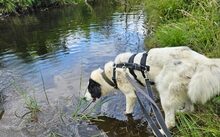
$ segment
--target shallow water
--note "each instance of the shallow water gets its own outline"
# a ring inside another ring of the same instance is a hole
[[[91,70],[101,67],[109,60],[114,60],[115,55],[126,51],[139,52],[144,50],[144,39],[147,31],[144,24],[145,17],[142,10],[141,1],[130,2],[126,4],[122,5],[112,2],[112,0],[101,1],[91,5],[81,4],[74,6],[65,7],[57,9],[50,9],[47,11],[20,17],[11,17],[5,20],[0,21],[0,68],[8,69],[17,74],[21,75],[26,82],[34,89],[34,94],[39,102],[45,103],[45,98],[43,92],[45,86],[51,104],[59,102],[61,98],[66,98],[61,101],[70,100],[73,96],[77,97],[83,94],[83,92],[78,92],[85,89]],[[129,122],[124,122],[113,119],[103,118],[106,122],[102,123],[96,123],[100,129],[107,133],[108,136],[143,136],[147,135],[145,128],[135,121],[130,126]],[[15,110],[21,110],[20,106],[7,112],[9,119],[13,115]],[[12,104],[17,104],[22,101],[18,98],[17,101],[10,102],[7,108],[11,108]],[[3,117],[3,123],[7,123],[8,119]],[[110,128],[116,125],[120,128]],[[113,124],[108,125],[109,121]],[[41,73],[43,77],[42,81]]]

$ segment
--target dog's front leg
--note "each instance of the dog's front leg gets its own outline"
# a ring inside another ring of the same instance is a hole
[[[174,127],[175,127],[175,113],[174,109],[164,109],[165,116],[165,120],[166,126],[170,129]]]
[[[133,113],[133,110],[135,105],[136,99],[136,95],[131,93],[127,94],[125,94],[126,100],[126,109],[125,114],[129,114]]]
[[[174,127],[175,127],[175,118],[176,106],[177,108],[176,104],[178,103],[173,102],[171,98],[168,97],[170,97],[167,93],[166,95],[162,94],[164,95],[160,95],[162,108],[163,108],[165,116],[165,122],[166,126],[170,129]]]

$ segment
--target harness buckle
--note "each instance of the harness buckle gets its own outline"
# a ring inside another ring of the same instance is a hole
[[[125,62],[122,67],[123,70],[126,71],[126,67]]]
[[[147,70],[144,70],[145,79],[144,77],[145,80],[149,80],[149,74]]]
[[[117,64],[114,63],[113,66],[113,68],[117,69],[115,68],[117,68]]]

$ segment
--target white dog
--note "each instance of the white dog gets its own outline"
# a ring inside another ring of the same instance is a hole
[[[146,62],[150,67],[148,78],[156,83],[156,87],[159,93],[163,110],[165,114],[165,122],[168,128],[171,128],[175,126],[175,113],[180,107],[185,106],[184,111],[194,111],[193,103],[204,103],[213,97],[220,94],[220,59],[211,59],[204,56],[194,51],[187,47],[171,47],[167,48],[156,48],[149,50]],[[105,65],[104,70],[100,69],[94,70],[91,74],[89,82],[88,89],[85,95],[87,100],[91,99],[95,99],[105,95],[114,90],[113,82],[111,79],[113,75],[113,62],[109,62]],[[126,72],[122,69],[117,69],[116,74],[116,79],[118,87],[124,94],[126,98],[126,114],[133,112],[134,104],[135,106],[136,96],[134,92],[134,88],[129,82],[126,78],[126,73],[129,73],[128,69]],[[132,55],[132,53],[123,53],[118,55],[115,59],[115,63],[127,62]],[[142,72],[134,71],[139,81],[144,84],[144,79],[141,73]],[[139,53],[134,57],[134,62],[139,64],[143,53]]]

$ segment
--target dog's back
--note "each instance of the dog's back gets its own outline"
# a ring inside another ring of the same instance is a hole
[[[154,81],[159,72],[162,70],[163,66],[174,60],[181,59],[187,59],[187,58],[191,60],[191,59],[198,60],[204,60],[209,59],[204,56],[190,49],[189,47],[182,46],[180,47],[174,47],[156,48],[150,49],[148,53],[147,59],[145,64],[150,66],[150,69],[149,76],[152,81]],[[120,63],[128,62],[129,58],[135,53],[125,52],[127,53],[122,53],[120,54],[116,57],[114,62],[117,64]],[[142,53],[137,53],[134,58],[134,63],[140,64],[141,59],[144,52],[140,52]],[[135,71],[135,72],[140,79],[141,75],[140,72]]]

